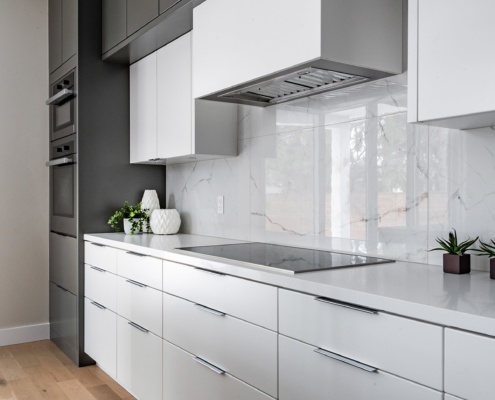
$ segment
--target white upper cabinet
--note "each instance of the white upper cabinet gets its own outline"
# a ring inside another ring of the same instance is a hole
[[[273,78],[272,74],[282,72],[295,72],[310,67],[359,75],[370,79],[374,79],[400,73],[403,69],[402,54],[402,0],[306,0],[302,1],[286,0],[207,0],[193,10],[193,97],[198,98],[208,98],[212,94],[228,89],[237,90],[237,86],[248,82],[257,84],[256,80]]]
[[[130,101],[131,141],[130,157],[131,163],[149,163],[166,164],[213,158],[218,158],[237,155],[237,106],[228,104],[219,104],[206,101],[193,101],[192,94],[191,60],[192,34],[187,33],[159,50],[130,66],[130,79],[131,97]]]
[[[460,129],[470,129],[495,125],[495,98],[493,94],[495,87],[495,57],[492,51],[495,29],[492,18],[495,13],[495,3],[491,0],[409,0],[409,71],[408,122],[429,122],[434,125]]]

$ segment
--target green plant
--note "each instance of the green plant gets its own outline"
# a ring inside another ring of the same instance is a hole
[[[446,240],[440,238],[436,238],[436,240],[440,245],[441,247],[428,250],[431,251],[440,250],[440,251],[444,250],[449,254],[459,255],[460,256],[464,255],[467,250],[477,241],[479,237],[477,237],[474,239],[469,239],[460,243],[458,241],[457,234],[455,229],[449,233],[448,239]]]
[[[491,239],[491,244],[489,243],[484,243],[484,242],[480,240],[480,248],[478,249],[472,250],[474,251],[480,253],[475,255],[480,256],[487,256],[490,258],[495,258],[495,241]]]
[[[147,226],[147,231],[150,232],[149,221],[149,217],[147,213],[148,209],[141,209],[141,202],[134,206],[129,204],[128,201],[125,201],[124,206],[113,214],[108,221],[108,223],[116,232],[120,232],[120,224],[124,219],[128,219],[131,224],[131,230],[130,234],[132,235],[143,230],[143,223],[146,222]]]

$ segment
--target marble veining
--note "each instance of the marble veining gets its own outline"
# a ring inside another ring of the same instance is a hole
[[[180,232],[219,237],[300,246],[326,250],[347,251],[400,260],[441,265],[441,253],[426,251],[435,246],[435,237],[446,235],[451,228],[456,228],[462,239],[479,235],[485,240],[495,239],[495,179],[495,132],[490,128],[473,131],[461,131],[417,124],[407,124],[406,79],[404,75],[314,96],[267,108],[240,106],[238,132],[239,156],[235,158],[194,162],[167,166],[167,208],[178,208],[183,222]],[[473,269],[488,270],[487,258],[473,257]],[[216,197],[223,194],[225,201],[225,214],[216,214]]]

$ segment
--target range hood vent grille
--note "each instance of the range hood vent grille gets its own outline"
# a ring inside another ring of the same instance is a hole
[[[312,67],[308,67],[299,71],[253,85],[249,86],[220,95],[220,97],[261,103],[265,105],[281,103],[298,98],[312,95],[321,92],[333,90],[352,85],[368,81],[369,78],[361,76],[344,73]]]

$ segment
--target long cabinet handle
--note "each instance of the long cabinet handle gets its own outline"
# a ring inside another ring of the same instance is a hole
[[[107,308],[102,305],[96,302],[93,301],[90,303],[100,309],[105,310],[107,310],[105,309]]]
[[[99,272],[103,273],[107,272],[105,270],[97,267],[91,266],[90,267],[90,268]]]
[[[61,286],[57,284],[55,284],[57,287],[65,292],[69,292],[70,291]]]
[[[91,245],[98,247],[106,247],[105,245],[97,243],[90,242]]]
[[[218,272],[205,269],[197,267],[193,267],[197,270],[207,273],[219,276],[225,276],[225,274]]]
[[[338,306],[370,314],[377,314],[378,310],[366,307],[354,305],[349,303],[342,302],[330,299],[323,297],[315,297],[314,300],[324,303]]]
[[[208,368],[214,372],[220,375],[225,373],[225,371],[217,367],[201,358],[196,356],[193,356],[193,360],[204,366]]]
[[[128,322],[129,325],[145,333],[149,333],[149,331],[141,326],[133,322]]]
[[[133,280],[128,279],[128,280],[125,281],[131,284],[142,288],[146,288],[148,286],[146,285]]]
[[[206,312],[213,314],[217,316],[222,316],[222,317],[226,315],[225,313],[219,311],[205,306],[197,303],[194,303],[194,306],[199,309]]]
[[[127,254],[139,257],[147,257],[146,255],[134,252],[129,251],[125,253]]]
[[[345,363],[363,370],[369,372],[378,372],[377,368],[371,366],[366,364],[361,363],[357,361],[343,356],[320,348],[318,348],[313,351],[315,352],[322,355],[333,359]]]

